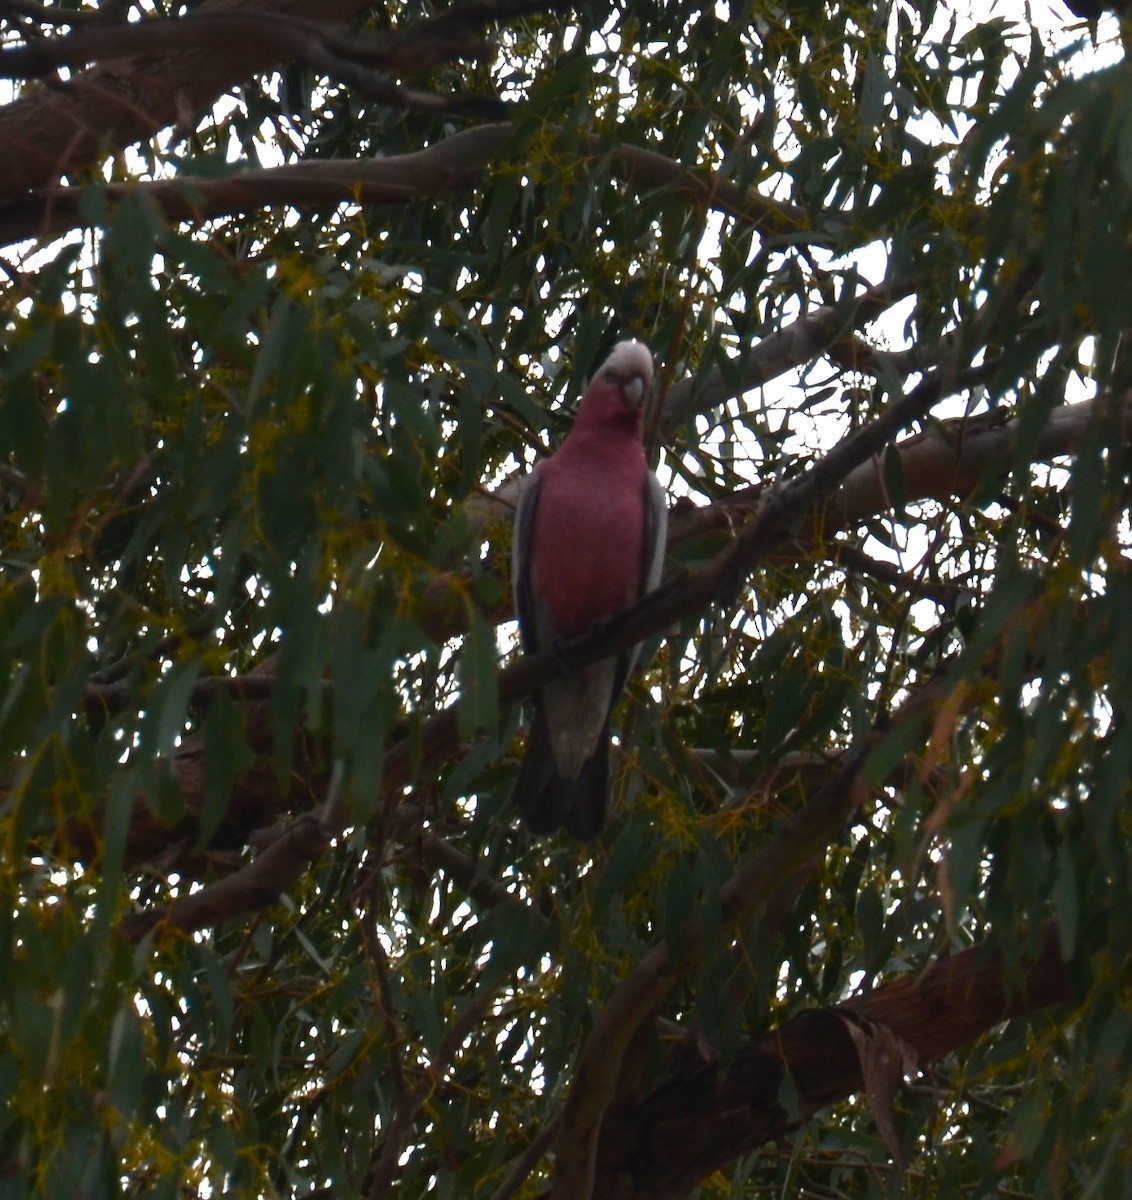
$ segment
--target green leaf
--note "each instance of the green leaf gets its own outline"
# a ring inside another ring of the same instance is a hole
[[[663,907],[664,932],[669,962],[675,966],[682,958],[686,943],[686,927],[693,914],[695,898],[694,877],[692,868],[684,858],[677,858],[668,874],[664,890]]]
[[[142,736],[149,751],[154,754],[170,754],[179,741],[186,726],[193,691],[201,672],[201,663],[194,661],[173,664],[151,691],[141,726]]]
[[[207,845],[225,817],[236,781],[250,768],[254,760],[245,735],[246,708],[232,699],[222,687],[218,687],[211,701],[204,724],[204,799],[198,819],[198,846]]]
[[[1071,846],[1063,844],[1057,850],[1057,868],[1054,889],[1054,908],[1057,916],[1061,950],[1063,960],[1068,962],[1076,957],[1079,939],[1079,904],[1077,870]]]
[[[122,1007],[115,1015],[111,1028],[106,1071],[108,1098],[121,1117],[127,1119],[133,1117],[141,1102],[147,1070],[139,1018],[129,1007]]]
[[[478,731],[496,725],[499,715],[497,673],[498,650],[493,627],[488,623],[474,606],[467,606],[470,619],[468,632],[465,637],[459,670],[460,685],[459,730],[462,738],[469,738]]]

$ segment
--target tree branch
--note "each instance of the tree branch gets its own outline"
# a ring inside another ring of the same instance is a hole
[[[670,435],[695,414],[716,410],[724,404],[812,360],[851,331],[870,323],[894,304],[912,294],[915,288],[909,279],[879,284],[867,289],[859,295],[847,297],[835,304],[821,307],[791,323],[788,327],[757,342],[736,362],[712,370],[704,380],[690,377],[672,385],[664,397],[661,424],[661,434]]]
[[[484,48],[483,43],[463,32],[457,36],[433,30],[431,21],[420,22],[407,29],[372,32],[270,11],[208,11],[183,17],[157,18],[80,29],[67,35],[0,49],[0,77],[30,79],[41,77],[61,66],[83,67],[90,63],[178,54],[188,50],[216,51],[225,48],[232,38],[256,44],[257,50],[277,61],[296,60],[333,75],[338,63],[406,70],[423,69],[454,58],[479,56]]]
[[[944,502],[965,498],[983,484],[990,469],[1003,474],[1018,443],[1021,416],[999,411],[974,417],[963,417],[937,422],[924,431],[892,444],[892,451],[899,455],[906,503],[932,499]],[[814,546],[819,554],[834,533],[889,511],[892,503],[884,483],[884,456],[877,454],[852,469],[828,502],[813,509],[812,532],[793,544],[808,554]],[[1126,426],[1132,428],[1132,394],[1118,398],[1106,394],[1052,409],[1031,450],[1032,462],[1045,462],[1074,453],[1091,423],[1114,402],[1120,406]],[[669,515],[669,547],[712,533],[732,534],[738,517],[757,510],[767,489],[756,484],[712,505],[676,505]],[[841,550],[836,547],[829,552],[836,558]]]
[[[127,941],[137,942],[159,924],[187,933],[216,926],[231,918],[259,911],[271,905],[302,876],[328,845],[329,835],[315,815],[308,813],[290,824],[271,845],[234,873],[176,900],[160,910],[131,914],[122,921],[122,934]]]
[[[1052,922],[1044,929],[1038,954],[1023,966],[1020,980],[1008,971],[993,941],[936,960],[927,970],[884,984],[867,995],[831,1009],[803,1014],[740,1050],[727,1068],[686,1054],[644,1100],[613,1112],[601,1134],[599,1183],[592,1200],[679,1200],[712,1172],[761,1145],[781,1137],[825,1107],[862,1089],[860,1060],[838,1013],[866,1018],[889,1029],[914,1048],[921,1066],[963,1047],[1001,1023],[1075,998],[1073,976],[1062,956],[1057,926]],[[788,1114],[777,1099],[787,1070],[797,1095],[798,1112]]]
[[[1018,420],[993,423],[980,419],[944,423],[896,445],[905,463],[906,499],[961,497],[972,490],[995,464],[1004,463],[1017,440]],[[669,578],[658,598],[655,594],[599,630],[582,636],[569,650],[580,660],[591,661],[660,632],[685,615],[702,611],[716,596],[721,555],[731,552],[730,544],[704,569],[717,575],[717,585],[708,587],[700,574],[679,574]],[[240,779],[216,844],[233,848],[243,844],[250,830],[267,825],[285,811],[311,803],[326,783],[300,744],[288,792],[281,791],[267,759]],[[875,457],[852,468],[831,498],[812,507],[811,551],[800,550],[797,537],[785,534],[765,551],[768,559],[780,553],[795,559],[807,553],[838,555],[838,544],[829,542],[835,530],[887,509],[890,503],[881,484],[880,461]],[[199,840],[195,816],[171,829],[151,819],[145,806],[139,802],[127,850],[127,864],[153,860],[176,841],[186,847],[175,868],[191,876],[195,870],[191,850]],[[758,503],[761,491],[755,490],[704,508],[676,506],[670,518],[670,546],[711,531],[734,534],[735,515]],[[1098,409],[1114,401],[1108,396],[1054,410],[1036,444],[1035,455],[1043,460],[1073,452]],[[500,697],[513,701],[551,678],[562,667],[553,655],[523,658],[500,672]],[[421,731],[422,769],[434,769],[459,747],[457,709],[451,708],[427,720]],[[203,742],[194,734],[178,750],[173,767],[190,814],[202,812],[204,796]],[[217,689],[266,700],[273,686],[270,662],[249,676],[200,681],[202,703]],[[392,744],[387,754],[384,787],[388,796],[409,781],[412,761],[407,743]],[[248,733],[253,749],[268,757],[271,745],[266,707],[254,704],[248,708]],[[97,853],[98,817],[69,831],[68,840],[87,861]],[[86,699],[95,711],[111,700],[106,689],[95,688]],[[439,638],[459,634],[460,626],[449,620],[433,632]],[[129,703],[130,695],[112,686],[112,705]],[[1132,422],[1132,398],[1121,399],[1125,420]]]
[[[516,142],[517,128],[507,121],[465,129],[415,152],[356,160],[310,160],[281,167],[248,169],[215,180],[184,176],[171,180],[107,184],[104,191],[112,201],[133,193],[152,199],[168,220],[205,220],[277,205],[328,208],[343,204],[400,204],[424,198],[445,197],[471,188],[494,162],[524,147]],[[643,190],[669,186],[699,208],[717,207],[759,230],[801,232],[809,226],[807,215],[794,206],[763,197],[755,189],[741,190],[728,179],[704,174],[653,152],[592,137],[582,139],[582,150],[594,158],[607,158],[614,175]],[[86,223],[79,190],[71,187],[43,187],[31,195],[0,209],[0,244],[57,233]]]
[[[274,47],[251,40],[234,40],[220,48],[191,50],[137,63],[101,66],[77,75],[63,87],[41,87],[0,110],[0,158],[6,165],[0,184],[0,204],[18,201],[31,189],[48,185],[64,175],[92,168],[109,155],[178,121],[184,115],[211,105],[227,88],[277,63]],[[368,7],[366,0],[207,0],[196,11],[197,16],[258,10],[286,16],[307,14],[328,21],[351,21]]]
[[[874,464],[883,448],[902,428],[924,417],[941,398],[979,383],[992,374],[995,368],[994,363],[958,371],[946,364],[925,377],[878,418],[846,436],[806,472],[773,490],[767,495],[754,520],[738,537],[732,547],[727,580],[722,592],[725,597],[735,595],[772,546],[783,537],[806,510],[821,504],[842,487],[851,472],[866,464]]]
[[[345,815],[340,786],[341,766],[336,766],[328,785],[326,797],[317,813],[305,814],[278,832],[269,844],[248,863],[232,874],[176,900],[161,910],[132,914],[122,922],[122,933],[127,940],[138,941],[159,923],[186,932],[211,927],[235,916],[258,911],[274,903],[283,892],[301,877],[343,827]]]

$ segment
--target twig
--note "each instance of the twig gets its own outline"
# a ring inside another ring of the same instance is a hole
[[[870,576],[912,597],[932,599],[941,604],[949,604],[966,595],[972,595],[971,589],[960,584],[910,575],[893,564],[875,559],[847,542],[839,541],[831,548],[830,560],[857,574]]]
[[[515,1162],[498,1188],[492,1194],[489,1200],[510,1200],[517,1192],[550,1148],[557,1135],[561,1121],[561,1109],[538,1132]]]
[[[398,1165],[418,1115],[433,1092],[444,1071],[455,1059],[464,1042],[486,1013],[494,996],[494,991],[482,990],[461,1014],[453,1021],[436,1054],[424,1070],[420,1081],[398,1106],[394,1120],[373,1166],[366,1191],[367,1200],[380,1200],[387,1195],[394,1179]]]
[[[397,1020],[393,999],[388,957],[370,921],[362,921],[361,926],[362,936],[373,966],[378,985],[378,1004],[388,1043],[388,1056],[396,1107],[400,1110],[407,1102],[408,1091],[403,1066],[401,1053],[404,1042]]]

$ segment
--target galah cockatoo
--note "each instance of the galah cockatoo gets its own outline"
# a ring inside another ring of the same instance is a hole
[[[558,452],[538,464],[521,488],[516,514],[512,566],[513,587],[522,645],[528,653],[543,651],[626,608],[658,584],[664,556],[667,514],[663,490],[647,463],[643,440],[645,410],[653,379],[652,357],[645,345],[634,340],[619,342],[589,384],[571,430]],[[539,689],[524,760],[513,792],[529,829],[538,835],[564,827],[575,837],[587,841],[600,833],[607,803],[610,712],[637,658],[638,647],[565,674]]]

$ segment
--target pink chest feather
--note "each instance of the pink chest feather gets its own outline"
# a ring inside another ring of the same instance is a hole
[[[533,539],[531,587],[536,597],[547,604],[561,633],[581,633],[599,618],[621,611],[637,599],[641,586],[645,516],[645,482],[647,467],[642,448],[639,444],[606,449],[566,446],[540,467],[539,496]]]

